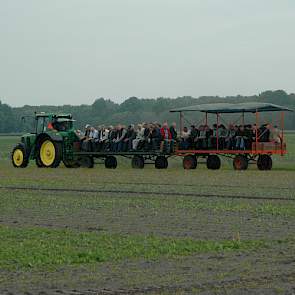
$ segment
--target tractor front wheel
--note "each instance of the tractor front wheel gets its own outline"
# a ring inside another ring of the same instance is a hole
[[[54,168],[58,167],[61,161],[62,153],[62,148],[60,143],[56,142],[49,138],[45,138],[41,140],[40,141],[37,146],[37,157],[36,162],[39,167]]]
[[[29,162],[29,158],[26,152],[25,145],[21,143],[17,145],[16,145],[13,150],[11,156],[11,160],[14,167],[19,168],[23,168],[27,167]]]

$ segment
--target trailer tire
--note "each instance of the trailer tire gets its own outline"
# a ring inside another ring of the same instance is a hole
[[[94,166],[94,161],[93,157],[89,156],[84,156],[80,158],[79,164],[81,167],[88,168],[93,168]]]
[[[22,143],[18,143],[13,149],[11,155],[11,160],[14,167],[19,168],[24,168],[28,166],[29,161],[29,157],[24,144]]]
[[[105,168],[110,169],[116,169],[117,167],[117,161],[116,157],[112,156],[107,156],[105,159]]]
[[[158,169],[167,169],[168,165],[168,161],[166,157],[164,156],[157,156],[155,162],[155,168]]]
[[[272,158],[268,155],[259,155],[257,162],[257,166],[259,170],[271,170],[272,168]]]
[[[131,163],[132,167],[132,168],[137,169],[143,169],[145,164],[145,162],[143,156],[135,155],[132,159]]]
[[[242,155],[238,155],[234,158],[233,162],[233,166],[235,170],[246,170],[248,167],[248,161],[246,157]]]
[[[72,160],[63,160],[63,163],[66,168],[78,168],[80,167],[80,163],[78,161]]]
[[[206,165],[207,163],[207,168],[212,170],[216,170],[220,169],[221,165],[221,163],[220,158],[216,155],[209,155],[207,158]]]
[[[188,155],[183,158],[183,168],[186,169],[196,169],[197,165],[197,158],[195,156],[191,155]]]

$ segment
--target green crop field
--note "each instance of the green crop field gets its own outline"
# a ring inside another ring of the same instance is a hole
[[[157,171],[151,164],[142,170],[130,169],[130,159],[120,159],[117,170],[105,169],[103,165],[98,165],[93,169],[67,169],[62,165],[56,169],[38,169],[32,162],[27,169],[14,169],[9,160],[9,153],[19,137],[9,136],[0,136],[0,294],[169,294],[294,294],[295,287],[295,133],[289,132],[287,136],[288,153],[285,157],[275,156],[273,171],[258,171],[254,165],[246,171],[234,171],[230,159],[223,159],[221,170],[215,171],[207,170],[203,164],[195,170],[183,170],[181,161],[175,158],[169,159],[169,169]]]

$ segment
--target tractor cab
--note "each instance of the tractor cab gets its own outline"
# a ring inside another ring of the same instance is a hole
[[[34,133],[39,134],[45,132],[66,132],[73,131],[73,123],[74,121],[71,114],[61,114],[41,113],[36,113],[35,118],[36,122],[35,127],[36,132]]]

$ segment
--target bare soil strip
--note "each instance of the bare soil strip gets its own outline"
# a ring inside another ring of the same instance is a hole
[[[78,189],[72,188],[74,189],[68,188],[49,188],[29,186],[0,186],[0,189],[5,190],[12,190],[31,191],[35,191],[58,192],[72,192],[85,194],[92,193],[103,193],[118,194],[123,195],[121,194],[137,195],[135,196],[142,195],[154,195],[177,196],[193,197],[204,198],[214,198],[237,199],[262,200],[268,200],[289,201],[295,201],[295,198],[284,197],[276,196],[259,197],[244,195],[238,195],[240,196],[235,195],[211,194],[203,193],[197,194],[199,193],[188,193],[166,192],[157,192],[125,190],[116,190],[94,189]]]

